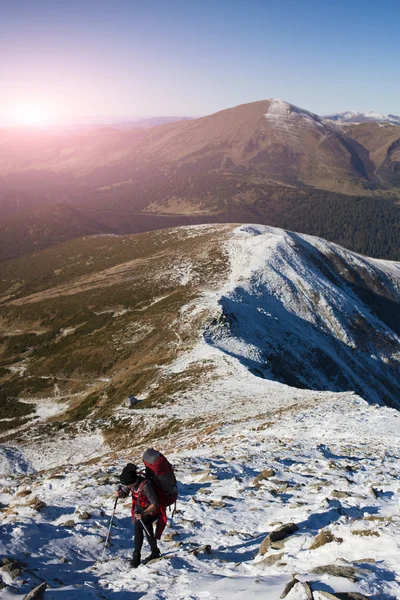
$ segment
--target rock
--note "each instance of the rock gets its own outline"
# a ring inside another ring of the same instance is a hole
[[[312,550],[316,549],[328,543],[336,542],[340,543],[344,542],[342,538],[337,538],[329,531],[321,531],[314,539],[314,540],[309,549]]]
[[[211,490],[208,488],[201,488],[197,490],[197,494],[201,494],[208,495],[212,494],[212,490]]]
[[[172,542],[174,539],[178,534],[176,531],[172,531],[174,532],[164,534],[163,536],[163,540],[167,542]]]
[[[330,495],[334,498],[338,498],[338,499],[352,496],[352,494],[348,492],[344,491],[337,490],[333,490]]]
[[[74,520],[68,520],[61,525],[64,527],[71,528],[75,527],[76,524]]]
[[[60,562],[63,563],[67,563],[69,562],[67,558],[65,557],[61,557]]]
[[[253,481],[253,485],[258,486],[261,481],[268,479],[276,474],[274,470],[272,469],[266,469],[264,470],[258,474]]]
[[[287,540],[278,540],[280,541],[271,542],[270,547],[270,548],[275,550],[279,550],[284,548],[285,542]]]
[[[46,503],[38,498],[34,498],[32,502],[30,504],[34,510],[38,511],[39,512],[45,508],[47,506]]]
[[[309,583],[307,582],[302,582],[302,585],[304,590],[306,594],[306,599],[309,600],[313,600],[313,595],[311,587]]]
[[[376,559],[372,558],[365,558],[355,561],[358,563],[376,563]]]
[[[319,589],[318,593],[321,598],[326,598],[330,600],[338,600],[338,596],[326,591],[320,591]]]
[[[280,599],[284,599],[286,597],[296,584],[300,583],[298,579],[295,577],[293,577],[288,583],[285,587],[280,597]]]
[[[199,482],[205,483],[203,482],[209,482],[213,481],[218,480],[218,476],[213,474],[209,471],[203,475],[199,480]]]
[[[45,591],[46,589],[46,583],[44,582],[38,586],[25,596],[23,600],[43,600]]]
[[[25,497],[31,494],[32,493],[31,490],[22,490],[16,494],[16,497]]]
[[[13,561],[9,563],[7,563],[3,566],[3,570],[11,574],[13,571],[18,570],[20,566],[18,562],[17,561]]]
[[[190,551],[190,553],[195,555],[196,557],[202,552],[208,555],[209,555],[212,553],[212,549],[210,545],[205,545],[198,547]]]
[[[270,566],[272,565],[282,558],[284,554],[284,552],[280,553],[274,554],[269,555],[262,560],[260,564]]]
[[[325,565],[323,566],[317,567],[312,570],[311,573],[318,574],[326,574],[338,577],[343,577],[348,579],[352,581],[356,581],[360,573],[359,569],[353,567],[340,565]]]
[[[218,501],[215,500],[211,501],[210,506],[212,506],[214,508],[222,508],[226,506],[226,503],[222,501]]]
[[[365,530],[353,530],[352,533],[353,535],[357,535],[363,537],[380,537],[380,535],[378,531],[372,530],[367,530],[369,529]]]
[[[80,518],[78,519],[87,520],[91,518],[91,514],[86,511],[85,511],[78,515],[79,517]]]
[[[375,499],[378,499],[379,498],[379,494],[377,490],[372,486],[371,486],[369,490],[372,495],[373,495]]]
[[[23,571],[19,568],[16,568],[10,571],[10,575],[13,579],[20,576],[22,572]]]
[[[358,592],[347,592],[343,593],[337,593],[337,598],[339,598],[339,600],[370,600],[370,597],[366,596],[365,595]]]
[[[271,542],[274,542],[282,540],[289,535],[293,533],[298,530],[298,526],[294,523],[288,523],[290,524],[285,524],[272,531],[263,541],[260,547],[259,554],[264,555],[268,550],[271,545]]]
[[[288,489],[288,485],[289,484],[285,483],[283,485],[275,490],[277,494],[280,494],[286,492]]]

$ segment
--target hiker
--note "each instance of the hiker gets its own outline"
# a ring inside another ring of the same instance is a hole
[[[143,562],[147,562],[160,556],[160,552],[157,545],[157,541],[153,531],[153,525],[156,521],[164,519],[165,513],[159,505],[159,501],[153,487],[148,479],[138,474],[138,467],[132,463],[128,463],[124,468],[119,478],[123,486],[113,494],[119,498],[126,498],[131,492],[132,496],[132,520],[134,524],[134,550],[132,559],[130,561],[130,566],[134,568],[138,567],[141,562],[141,551],[145,532],[152,553]]]

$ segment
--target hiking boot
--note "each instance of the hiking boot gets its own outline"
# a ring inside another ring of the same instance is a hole
[[[160,557],[161,555],[161,553],[159,549],[158,548],[154,550],[151,553],[143,562],[146,564],[151,561]]]
[[[140,565],[141,561],[141,558],[139,553],[134,552],[132,558],[129,562],[130,567],[135,568],[136,568]]]

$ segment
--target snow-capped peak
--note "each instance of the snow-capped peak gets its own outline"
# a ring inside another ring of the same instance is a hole
[[[351,110],[325,116],[324,120],[346,123],[378,122],[386,122],[391,124],[400,125],[400,117],[392,114],[385,114],[374,111],[362,112],[358,112]]]
[[[269,100],[269,107],[267,112],[264,116],[266,120],[276,125],[280,129],[287,129],[290,125],[303,126],[315,126],[322,127],[323,125],[319,116],[275,97]]]

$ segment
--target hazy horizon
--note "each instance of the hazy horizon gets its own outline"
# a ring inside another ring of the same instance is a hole
[[[0,9],[0,49],[3,59],[0,68],[0,123],[10,125],[32,124],[65,125],[111,121],[115,122],[157,116],[201,116],[241,104],[268,98],[279,98],[321,115],[350,110],[400,114],[398,60],[400,46],[397,29],[400,6],[392,0],[367,7],[359,0],[349,3],[339,0],[333,6],[314,0],[275,2],[271,0],[230,0],[193,2],[180,0],[140,2],[136,0],[96,1],[57,3],[46,0],[3,0]]]

